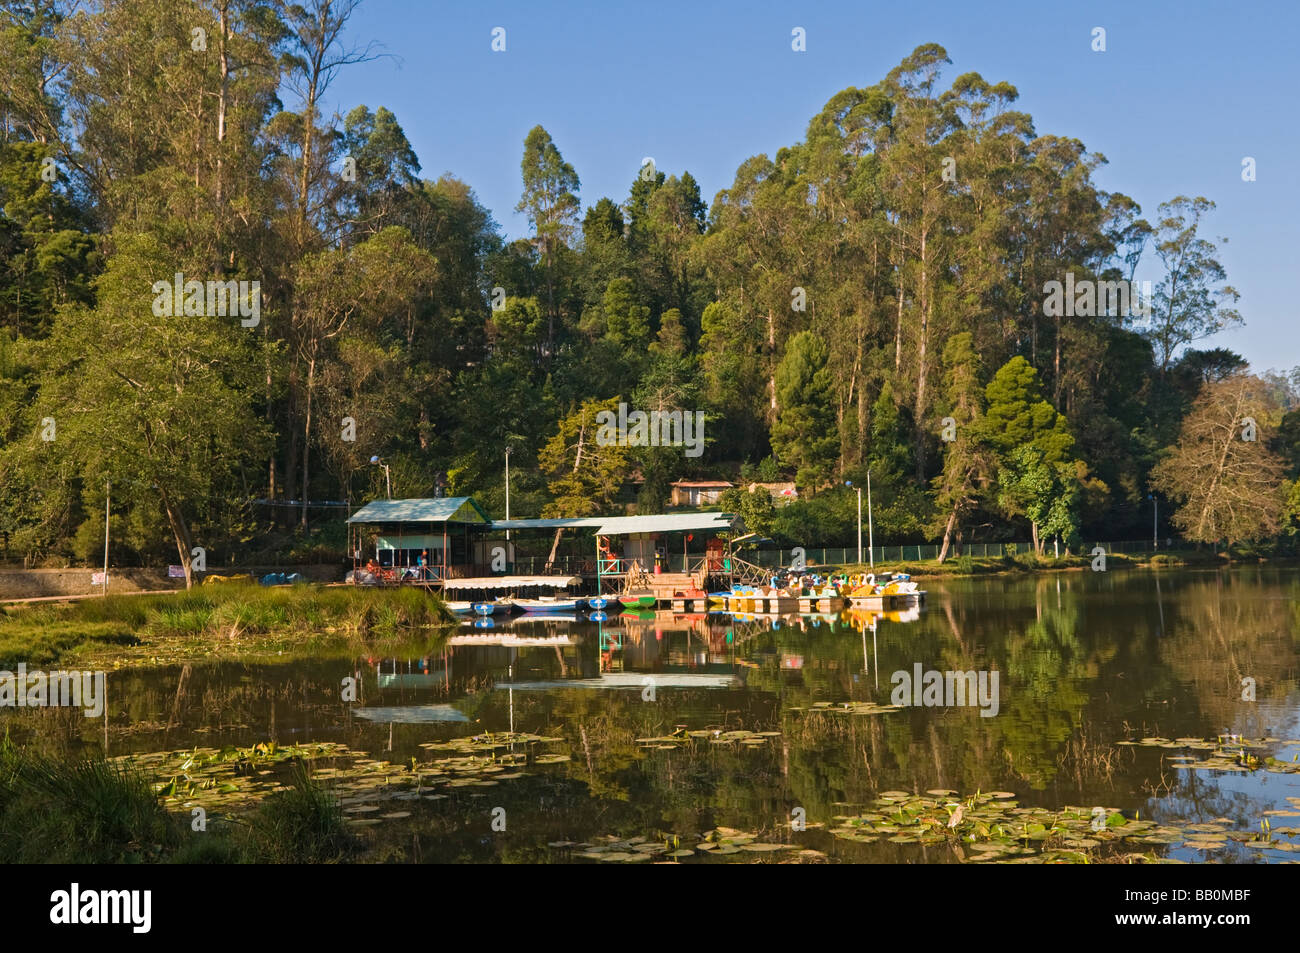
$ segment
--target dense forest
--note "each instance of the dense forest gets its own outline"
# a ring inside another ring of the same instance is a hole
[[[1161,536],[1291,547],[1300,519],[1300,373],[1251,375],[1239,354],[1194,345],[1243,321],[1207,225],[1215,205],[1204,197],[1172,196],[1151,213],[1093,183],[1104,158],[1067,135],[1039,134],[1012,85],[965,72],[944,85],[945,49],[924,44],[875,83],[833,93],[800,142],[746,160],[709,204],[690,172],[641,167],[624,197],[581,198],[579,174],[541,125],[523,139],[519,206],[533,233],[509,242],[466,180],[427,179],[396,115],[379,105],[327,116],[322,105],[340,73],[382,52],[353,38],[349,20],[359,0],[99,0],[0,1],[0,529],[8,558],[92,560],[103,545],[106,501],[112,513],[116,564],[183,562],[200,542],[218,563],[304,549],[339,525],[345,511],[305,505],[395,496],[473,495],[499,517],[509,450],[513,517],[662,510],[675,480],[796,481],[798,500],[778,507],[767,491],[729,490],[723,501],[759,532],[794,545],[844,545],[856,535],[856,492],[870,470],[878,542],[941,541],[946,555],[967,540],[1032,539],[1038,548],[1151,536],[1153,498],[1160,503]],[[705,412],[706,446],[698,457],[673,446],[623,446],[596,439],[596,414],[619,407]],[[1140,271],[1153,279],[1126,308],[1093,293],[1094,283],[1133,281]]]

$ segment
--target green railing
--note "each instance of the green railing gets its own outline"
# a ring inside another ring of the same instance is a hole
[[[861,562],[865,564],[873,559],[878,563],[937,561],[941,546],[937,544],[904,544],[862,548]],[[810,567],[855,564],[859,561],[857,547],[804,547],[803,552],[804,564]],[[980,558],[996,558],[1026,554],[1033,551],[1032,542],[1020,542],[964,543],[959,555]],[[1140,554],[1166,551],[1178,548],[1177,540],[1170,547],[1161,539],[1158,550],[1151,540],[1139,541],[1103,541],[1086,543],[1081,551],[1076,551],[1073,555],[1088,555],[1095,546],[1102,546],[1108,554]],[[796,552],[791,549],[746,550],[744,559],[764,568],[789,567],[795,562]],[[948,559],[959,558],[955,548],[949,546]],[[1044,548],[1045,555],[1053,555],[1054,551],[1050,541]]]
[[[870,551],[876,563],[920,562],[937,560],[941,546],[937,544],[909,544],[879,546]],[[1023,554],[1033,551],[1029,541],[1012,542],[966,542],[959,555],[980,558],[996,558]],[[859,560],[857,546],[842,547],[804,547],[804,562],[809,567],[854,564]],[[1080,555],[1087,555],[1094,546],[1100,545],[1109,553],[1132,554],[1162,552],[1183,547],[1178,540],[1168,547],[1162,538],[1157,550],[1149,540],[1086,542]],[[784,548],[759,550],[745,549],[741,555],[743,559],[765,570],[788,567],[794,562],[793,549]],[[705,557],[698,553],[685,554],[678,552],[660,557],[659,564],[663,572],[697,573]],[[596,557],[558,556],[551,572],[564,574],[595,575],[598,563]],[[535,575],[542,572],[546,562],[545,556],[521,556],[510,566],[513,574]],[[632,561],[612,556],[600,560],[601,574],[625,574]],[[868,548],[863,546],[862,563],[869,562]],[[959,557],[954,547],[949,547],[948,559]],[[1054,549],[1049,541],[1044,550],[1050,556]],[[646,569],[653,574],[653,563]],[[723,573],[719,568],[710,572]]]

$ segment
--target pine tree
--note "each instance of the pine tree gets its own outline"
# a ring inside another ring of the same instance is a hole
[[[819,336],[809,330],[792,338],[777,371],[778,415],[772,429],[773,447],[786,465],[795,467],[798,484],[814,492],[830,480],[838,450],[838,437],[832,405],[832,385],[826,365],[828,348]]]

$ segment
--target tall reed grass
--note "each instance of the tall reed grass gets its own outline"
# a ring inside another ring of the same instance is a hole
[[[449,624],[455,621],[440,598],[419,588],[379,589],[310,586],[262,587],[250,581],[198,587],[180,593],[151,596],[116,596],[78,601],[70,604],[23,604],[0,608],[0,665],[49,665],[78,647],[93,647],[93,643],[131,645],[156,639],[203,639],[221,636],[256,636],[314,637],[326,632],[355,640],[413,638],[429,627]]]
[[[145,775],[130,766],[101,759],[62,758],[17,748],[6,735],[0,742],[0,863],[331,863],[349,859],[358,848],[337,798],[313,779],[301,761],[293,762],[290,788],[271,795],[246,816],[234,820],[209,818],[203,830],[194,831],[188,814],[170,814]]]

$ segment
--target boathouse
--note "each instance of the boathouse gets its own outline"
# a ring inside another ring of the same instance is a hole
[[[475,545],[492,529],[491,519],[472,497],[456,497],[372,501],[349,517],[349,548],[356,563],[364,564],[373,558],[386,576],[399,581],[440,582],[450,578],[488,574],[488,566],[474,561],[483,548]]]
[[[518,572],[576,575],[601,593],[625,587],[652,590],[700,590],[710,578],[731,572],[727,540],[745,531],[738,515],[718,512],[695,512],[601,517],[492,520],[471,496],[431,499],[372,501],[349,517],[350,549],[357,569],[373,561],[379,566],[381,582],[415,582],[442,588],[452,579],[458,589],[470,584],[466,580],[483,579],[485,589],[500,588],[499,581]],[[543,555],[516,560],[516,547],[548,541],[540,550],[547,553],[556,533],[573,532],[578,556],[549,560]]]

